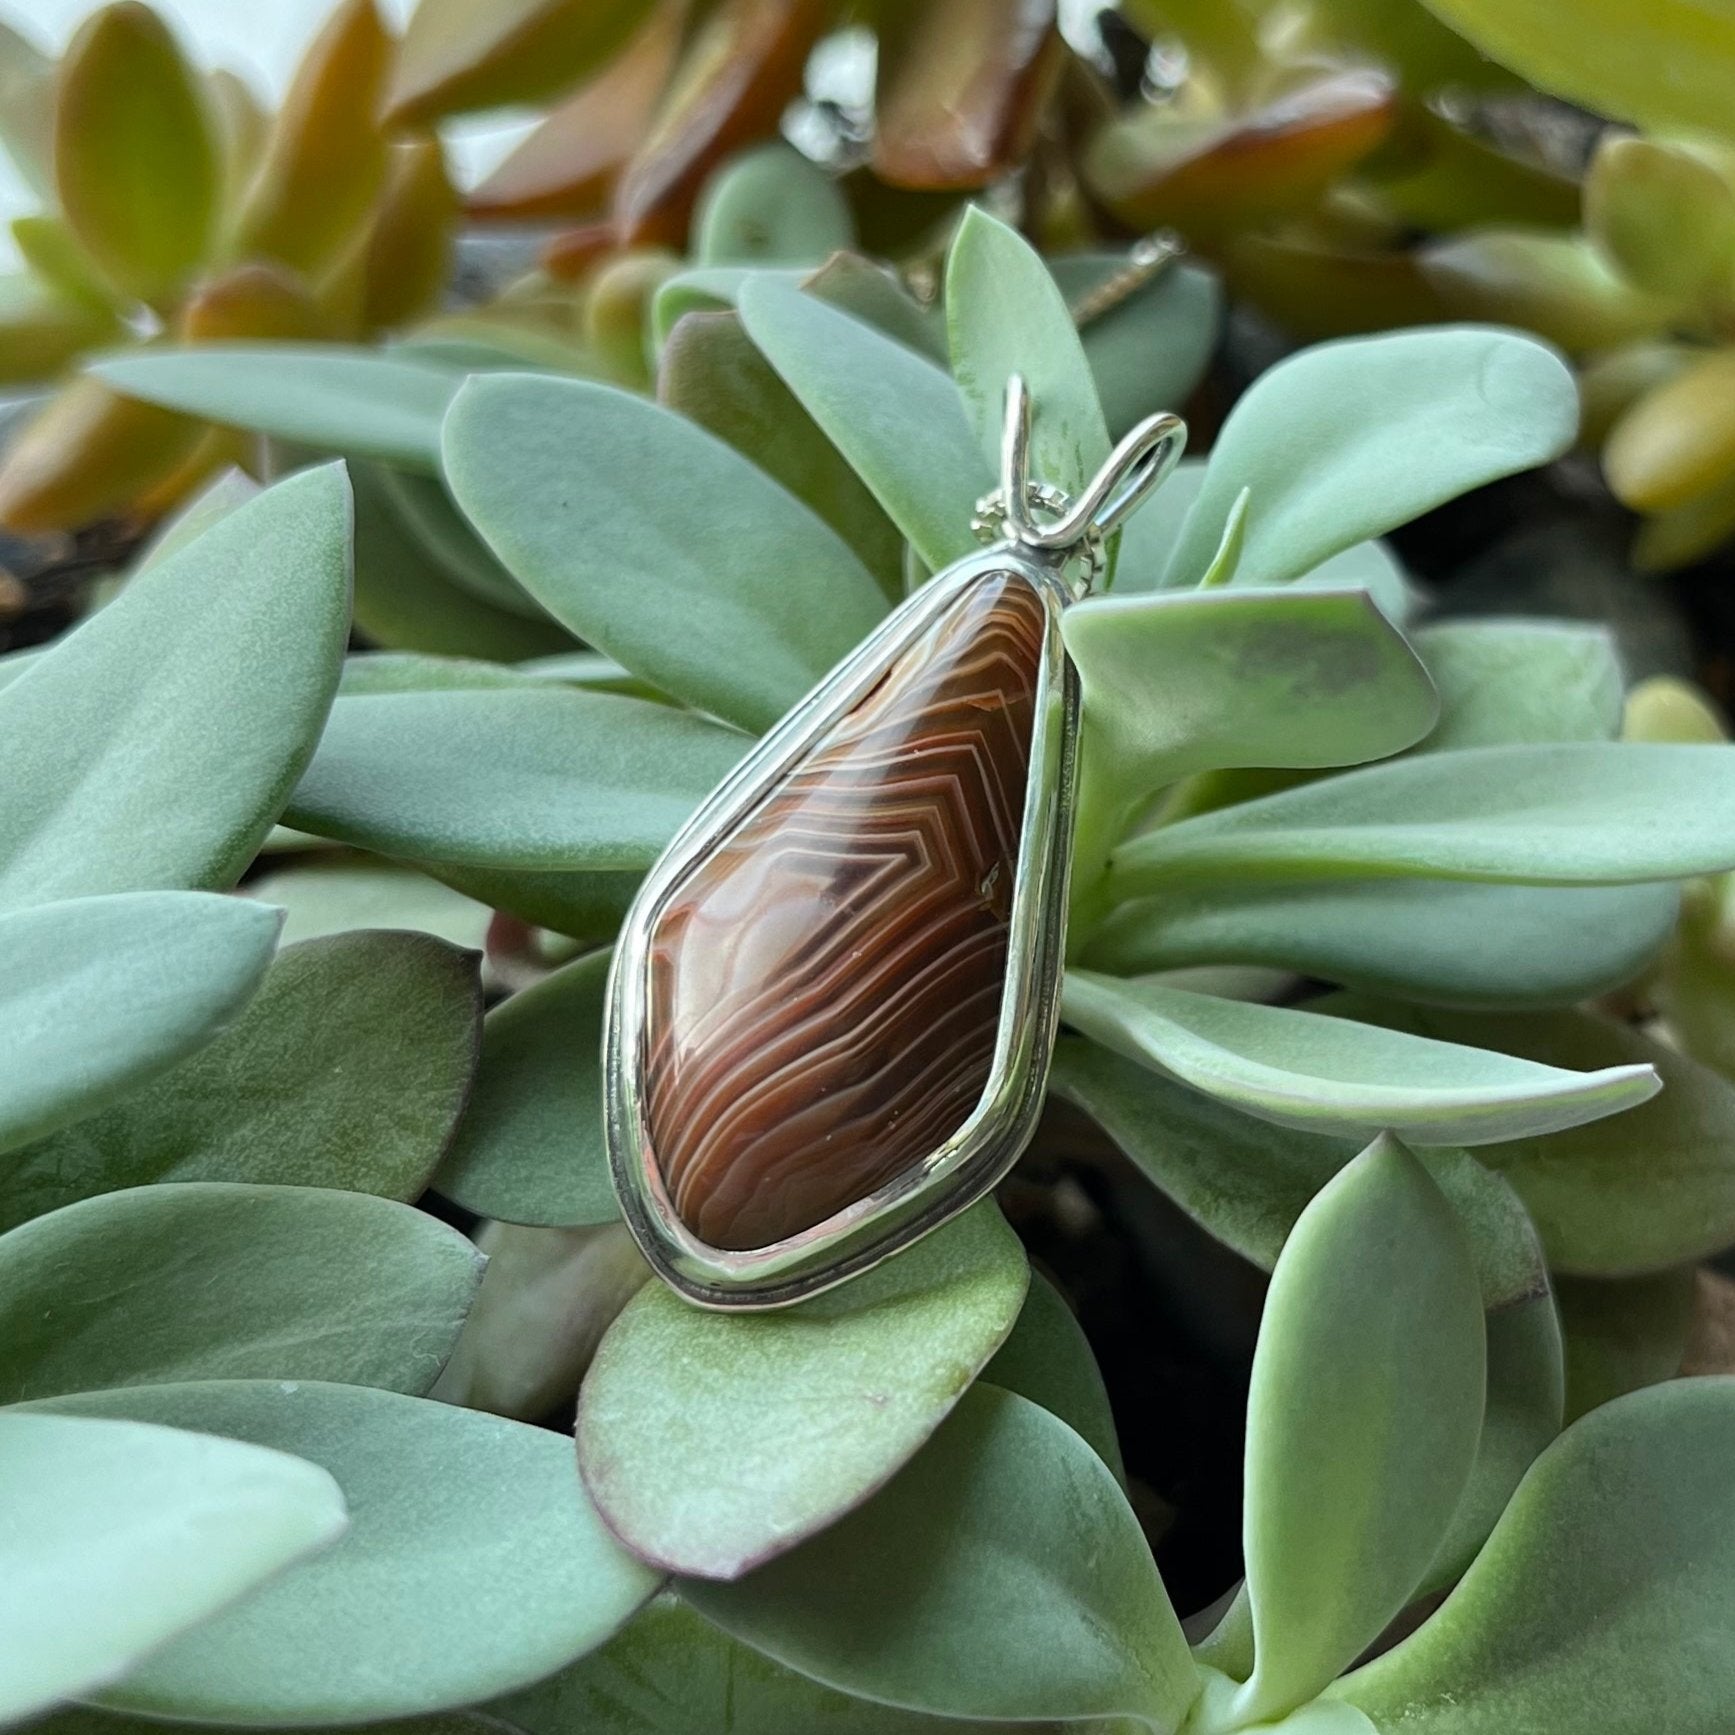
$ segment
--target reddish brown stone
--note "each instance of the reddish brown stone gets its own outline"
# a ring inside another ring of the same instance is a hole
[[[920,1161],[961,1126],[979,1101],[990,1072],[999,1016],[1045,619],[1042,601],[1026,580],[1006,572],[979,580],[891,664],[883,677],[674,889],[650,936],[646,1037],[649,1137],[677,1215],[706,1244],[724,1249],[760,1248],[822,1221]]]

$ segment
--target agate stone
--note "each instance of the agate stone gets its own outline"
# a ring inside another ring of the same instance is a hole
[[[968,1121],[990,1077],[1000,1016],[1046,618],[1042,597],[1016,572],[991,572],[963,591],[670,891],[650,930],[644,1039],[647,1134],[669,1198],[682,1223],[705,1244],[727,1251],[765,1247],[824,1221],[926,1158]]]

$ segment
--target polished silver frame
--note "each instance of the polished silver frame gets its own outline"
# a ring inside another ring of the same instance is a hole
[[[690,1302],[715,1309],[767,1309],[794,1303],[844,1282],[931,1231],[990,1191],[1024,1151],[1041,1113],[1058,1016],[1070,858],[1079,708],[1078,680],[1061,640],[1060,615],[1078,592],[1055,557],[1008,541],[955,565],[912,596],[764,737],[681,830],[643,883],[626,917],[611,967],[604,1044],[606,1134],[614,1183],[628,1226],[655,1271]],[[692,1234],[672,1209],[649,1137],[642,1087],[650,936],[663,909],[693,867],[880,678],[888,664],[970,588],[990,575],[1009,572],[1024,578],[1044,601],[1046,616],[1023,824],[1010,920],[1007,971],[991,1073],[974,1111],[951,1138],[877,1191],[805,1231],[760,1249],[731,1251],[710,1247]]]

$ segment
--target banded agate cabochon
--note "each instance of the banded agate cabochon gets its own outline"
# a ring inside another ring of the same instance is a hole
[[[968,1121],[990,1081],[1005,982],[1010,926],[1047,617],[1043,597],[1016,571],[984,573],[892,658],[875,685],[814,742],[674,886],[650,926],[644,1043],[646,1132],[670,1202],[686,1229],[714,1249],[767,1247],[822,1222],[925,1159]]]

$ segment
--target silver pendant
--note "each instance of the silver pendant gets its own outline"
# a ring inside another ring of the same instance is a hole
[[[1008,384],[1000,489],[981,503],[974,526],[991,547],[944,570],[900,607],[767,735],[681,830],[643,883],[625,920],[611,971],[605,1041],[606,1128],[613,1178],[625,1219],[654,1270],[689,1301],[715,1308],[772,1308],[804,1299],[869,1268],[953,1216],[993,1188],[1025,1149],[1041,1112],[1056,1026],[1064,949],[1079,689],[1060,631],[1061,610],[1086,592],[1101,566],[1103,541],[1179,461],[1186,429],[1173,415],[1151,416],[1126,436],[1076,503],[1029,479],[1029,394],[1016,376]]]

